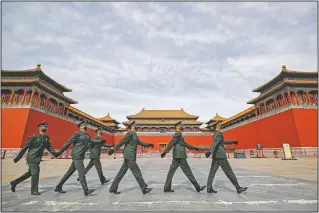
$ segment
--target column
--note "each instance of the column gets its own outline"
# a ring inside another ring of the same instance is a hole
[[[23,97],[21,103],[22,104],[24,104],[24,102],[26,95],[27,92],[25,88]]]
[[[65,115],[68,116],[68,109],[66,105],[65,108]]]
[[[47,108],[49,102],[49,98],[48,96],[45,102],[44,107],[45,108]]]
[[[295,95],[297,104],[299,104],[299,100],[297,91],[295,91]]]
[[[256,106],[256,113],[255,111],[257,117],[258,115],[258,106]]]
[[[28,103],[28,104],[32,104],[32,102],[34,95],[35,91],[33,89],[31,95],[29,102]]]
[[[284,92],[282,92],[283,105],[286,105],[287,104],[284,94]]]
[[[10,98],[8,103],[11,104],[13,99],[14,93],[15,92],[13,88],[12,90],[12,94],[11,92]]]
[[[264,112],[267,113],[267,110],[266,103],[264,103]]]
[[[40,106],[41,102],[41,95],[42,94],[38,93],[38,98],[37,102],[38,102],[37,106]]]
[[[309,90],[307,88],[306,92],[307,100],[308,100],[308,104],[311,105],[312,104],[311,99],[309,94]]]
[[[274,98],[275,108],[278,109],[278,105],[277,102],[276,97]]]
[[[288,95],[289,101],[292,105],[294,103],[292,97],[291,96],[291,92],[292,91],[288,90]]]

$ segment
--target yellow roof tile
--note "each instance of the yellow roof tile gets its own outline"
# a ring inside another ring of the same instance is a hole
[[[199,116],[192,115],[186,112],[182,109],[178,110],[145,110],[143,107],[142,111],[134,115],[127,116],[128,119],[133,118],[192,118],[197,119]]]
[[[173,121],[162,121],[146,120],[135,120],[135,124],[146,125],[173,125],[177,123],[178,121],[179,120]],[[200,125],[204,122],[201,122],[193,120],[184,120],[183,119],[182,124],[189,125]],[[126,125],[132,122],[130,121],[124,121],[126,122],[122,122],[122,124]]]
[[[256,107],[254,106],[251,107],[233,116],[228,119],[227,119],[222,122],[221,121],[221,125],[225,124],[238,118],[245,115],[255,111],[256,109]]]

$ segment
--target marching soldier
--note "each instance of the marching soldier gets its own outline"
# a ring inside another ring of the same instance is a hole
[[[78,124],[80,131],[75,132],[71,138],[65,143],[58,153],[58,155],[60,155],[73,143],[73,147],[71,155],[72,157],[72,163],[68,170],[56,187],[54,191],[56,192],[63,193],[67,193],[62,189],[63,185],[76,170],[78,171],[79,179],[85,196],[86,196],[92,193],[95,189],[88,189],[87,184],[84,173],[85,169],[83,161],[85,157],[85,153],[89,147],[89,143],[91,139],[90,135],[86,132],[87,130],[87,124],[83,121]]]
[[[144,147],[154,147],[154,145],[152,144],[144,143],[140,141],[135,131],[135,120],[128,125],[128,132],[125,136],[113,149],[109,151],[109,155],[111,155],[123,145],[125,144],[124,151],[123,156],[124,154],[124,161],[122,165],[109,190],[110,193],[119,194],[121,193],[116,190],[118,190],[118,186],[120,182],[126,173],[128,169],[130,169],[138,183],[141,189],[143,194],[145,194],[149,193],[152,189],[153,188],[148,188],[148,186],[145,182],[139,167],[136,162],[136,158],[137,146],[140,145]]]
[[[28,153],[26,159],[29,168],[28,172],[27,172],[18,178],[10,182],[11,186],[11,191],[14,192],[17,185],[23,181],[31,177],[31,195],[38,195],[42,194],[38,192],[39,177],[40,171],[40,164],[44,150],[45,148],[52,154],[57,157],[57,153],[54,150],[51,145],[49,136],[45,134],[48,128],[48,122],[44,122],[37,125],[39,129],[39,133],[34,135],[30,137],[14,160],[15,164],[20,160],[28,149]]]
[[[112,145],[106,144],[106,140],[102,140],[101,137],[103,133],[101,127],[94,131],[97,133],[97,136],[91,140],[90,145],[91,145],[90,156],[90,161],[86,168],[85,169],[84,174],[86,174],[94,165],[96,169],[100,179],[102,185],[110,181],[108,179],[107,181],[103,174],[100,160],[101,148],[102,146],[108,148],[114,147],[114,145]],[[77,180],[79,181],[79,177]]]
[[[181,131],[182,127],[181,125],[181,121],[180,121],[175,124],[176,133],[175,131],[175,133],[172,140],[170,142],[163,153],[161,153],[161,157],[163,158],[171,149],[174,145],[173,154],[173,158],[172,163],[170,167],[164,187],[164,192],[173,192],[175,191],[171,189],[172,179],[174,175],[174,174],[178,168],[180,166],[182,170],[187,177],[194,186],[197,192],[203,191],[206,187],[207,186],[200,186],[196,179],[195,178],[188,164],[187,159],[187,155],[185,149],[185,147],[198,151],[200,149],[199,148],[186,143],[183,136]]]
[[[212,158],[212,162],[207,182],[207,192],[210,193],[216,193],[218,192],[214,190],[212,186],[213,180],[218,169],[220,165],[225,174],[232,183],[236,188],[238,194],[247,190],[247,187],[240,187],[236,177],[227,159],[227,158],[224,146],[224,139],[223,134],[220,130],[221,125],[219,124],[218,124],[215,131],[214,135],[213,142],[209,149],[209,150],[211,150],[204,155],[208,158],[211,154],[213,154]]]

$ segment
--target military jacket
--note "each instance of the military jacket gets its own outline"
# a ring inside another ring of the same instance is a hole
[[[191,145],[186,143],[183,136],[181,132],[175,132],[175,133],[172,140],[169,143],[166,148],[164,152],[168,153],[171,149],[173,146],[173,158],[180,159],[187,158],[187,156],[185,148],[186,147],[190,149],[192,149],[197,148]]]
[[[219,131],[215,131],[215,133],[213,139],[212,145],[210,146],[210,150],[213,154],[213,158],[219,158],[223,159],[227,158],[226,153],[224,146],[224,140],[223,133]]]
[[[16,160],[20,160],[27,150],[28,150],[28,155],[27,153],[26,161],[29,163],[36,163],[41,162],[44,150],[45,149],[47,149],[50,153],[54,155],[56,153],[51,145],[49,136],[44,134],[43,135],[38,133],[30,137],[29,138],[22,149],[20,151],[16,157]]]
[[[90,144],[91,149],[90,152],[90,159],[98,159],[100,158],[101,150],[102,146],[107,148],[111,148],[112,146],[107,144],[98,136],[94,137],[96,138],[91,139]]]
[[[88,150],[89,146],[90,141],[91,143],[91,138],[89,134],[85,132],[81,131],[77,131],[79,132],[75,132],[72,136],[63,146],[60,150],[59,152],[62,153],[72,144],[73,144],[73,147],[71,155],[73,160],[83,160],[85,157],[85,152]]]
[[[132,160],[136,160],[136,158],[137,146],[140,145],[144,147],[149,147],[149,144],[140,141],[136,133],[137,132],[128,132],[123,139],[118,142],[115,146],[114,148],[115,152],[117,150],[124,145],[124,151],[123,156],[124,154],[124,159]]]

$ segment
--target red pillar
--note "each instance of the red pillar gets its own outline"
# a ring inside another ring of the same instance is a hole
[[[267,110],[266,103],[264,103],[264,112],[267,113]]]
[[[24,93],[21,103],[23,104],[25,99],[26,94],[27,92],[25,88]]]
[[[276,97],[274,98],[275,108],[278,109],[278,105],[277,102]]]
[[[258,107],[256,105],[256,116],[258,116]]]
[[[296,103],[299,104],[298,95],[297,91],[295,91]]]
[[[291,96],[291,92],[292,91],[288,90],[288,97],[290,104],[293,104],[293,101]]]
[[[284,94],[284,92],[282,92],[283,105],[286,105],[287,104]]]
[[[9,104],[11,104],[13,99],[14,93],[15,92],[13,88],[11,95],[10,94]]]
[[[312,104],[311,100],[308,89],[306,90],[306,94],[309,106],[311,104]]]
[[[38,102],[37,106],[40,106],[41,100],[41,96],[39,92],[38,95],[38,101],[36,102]]]
[[[35,91],[33,89],[31,95],[29,102],[27,102],[32,104],[32,102],[34,95]]]

